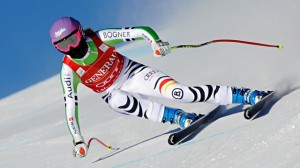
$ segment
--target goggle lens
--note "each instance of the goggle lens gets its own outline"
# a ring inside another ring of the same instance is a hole
[[[78,46],[80,42],[81,38],[80,32],[78,31],[75,32],[77,33],[72,34],[69,36],[56,43],[55,45],[60,51],[67,52],[70,50],[70,47],[74,47],[74,48]]]

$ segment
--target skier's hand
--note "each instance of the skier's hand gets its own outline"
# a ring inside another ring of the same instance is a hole
[[[79,157],[81,158],[86,156],[88,151],[88,148],[84,141],[83,137],[82,136],[79,136],[75,137],[73,142],[74,142],[73,156],[75,157]]]
[[[169,46],[169,43],[167,42],[163,42],[162,40],[158,40],[154,42],[153,41],[152,46],[154,56],[158,56],[158,57],[167,55],[168,54],[172,51],[171,50]]]

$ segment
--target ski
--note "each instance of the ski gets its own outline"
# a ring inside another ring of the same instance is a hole
[[[271,101],[275,94],[275,92],[274,92],[270,93],[270,94],[266,96],[257,103],[251,106],[246,108],[244,111],[244,118],[248,120],[249,120],[255,117],[259,112],[261,112],[264,107],[270,102],[271,102]]]
[[[169,144],[172,145],[178,144],[178,143],[182,141],[197,130],[198,128],[212,120],[218,112],[222,109],[223,109],[221,105],[220,105],[214,109],[207,114],[193,122],[191,125],[186,128],[179,131],[170,135],[168,141]]]

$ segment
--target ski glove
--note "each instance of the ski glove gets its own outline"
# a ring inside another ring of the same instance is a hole
[[[87,154],[88,148],[84,141],[83,137],[81,136],[76,136],[75,138],[74,136],[73,144],[74,142],[73,156],[75,157],[79,157],[81,158],[86,156]]]
[[[163,42],[162,40],[158,40],[154,42],[153,41],[152,46],[154,56],[158,56],[158,57],[167,55],[168,54],[172,51],[171,50],[169,46],[169,43],[167,42]]]

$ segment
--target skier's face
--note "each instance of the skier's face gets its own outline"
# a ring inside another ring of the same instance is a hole
[[[74,47],[70,47],[70,51],[65,53],[66,54],[70,55],[72,58],[79,59],[83,58],[86,54],[88,50],[88,46],[83,36],[82,35],[80,42],[78,46],[73,48]]]

